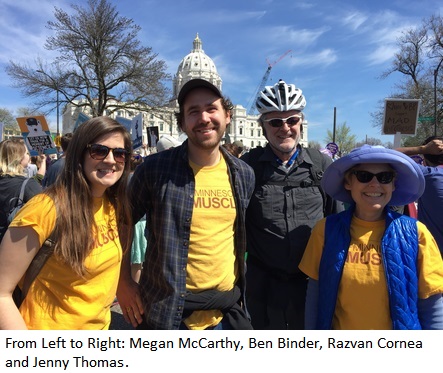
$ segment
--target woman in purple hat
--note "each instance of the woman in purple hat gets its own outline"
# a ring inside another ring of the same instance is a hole
[[[309,276],[306,310],[306,329],[378,329],[443,329],[443,261],[435,241],[425,225],[410,217],[393,212],[388,205],[405,205],[418,199],[424,190],[424,179],[422,173],[415,162],[400,152],[382,147],[365,145],[332,163],[325,171],[322,181],[322,188],[333,198],[350,204],[349,210],[330,216],[318,222],[314,228],[299,268]]]

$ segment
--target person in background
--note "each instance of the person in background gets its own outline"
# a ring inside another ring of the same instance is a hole
[[[303,132],[304,109],[306,105],[306,100],[300,88],[281,80],[273,86],[268,86],[257,96],[256,105],[260,114],[259,123],[268,142],[265,148],[257,147],[240,157],[254,169],[256,176],[255,190],[247,211],[246,221],[248,248],[247,266],[247,303],[254,329],[304,329],[304,316],[307,280],[307,276],[298,269],[298,264],[303,254],[313,226],[318,220],[332,213],[340,211],[343,207],[324,194],[320,185],[320,179],[325,169],[332,163],[332,159],[314,149],[303,148],[299,143]]]
[[[56,182],[27,202],[17,214],[5,234],[0,246],[0,329],[108,329],[111,321],[111,306],[115,297],[122,258],[121,230],[123,225],[131,227],[130,204],[127,197],[130,155],[132,151],[131,137],[125,128],[113,119],[101,115],[82,123],[73,134],[65,160],[65,165]],[[31,286],[19,309],[14,304],[12,293],[40,248],[50,236],[55,241],[54,249]],[[131,242],[125,242],[123,246],[128,247]]]
[[[30,156],[30,160],[25,170],[28,178],[35,178],[37,174],[38,168],[36,163],[37,161],[37,156]]]
[[[142,143],[141,149],[140,147],[137,151],[143,158],[149,155],[150,153],[150,152],[146,143]]]
[[[233,145],[235,145],[238,149],[238,150],[240,153],[239,157],[240,157],[245,149],[243,142],[239,140],[235,140],[233,143]]]
[[[181,145],[182,142],[172,136],[168,135],[162,135],[157,143],[157,152],[160,152],[177,146]]]
[[[72,138],[73,134],[71,133],[67,133],[60,137],[60,144],[62,151],[60,158],[50,165],[50,166],[46,172],[45,176],[42,181],[43,188],[47,187],[54,183],[57,177],[61,172],[63,168],[65,163],[66,153],[68,149],[68,146]]]
[[[22,185],[27,177],[26,169],[30,161],[30,155],[23,139],[8,139],[0,142],[0,241],[3,236],[8,226],[8,217],[9,213],[18,201]],[[25,187],[23,202],[26,203],[34,196],[42,191],[40,184],[33,178],[30,178]]]
[[[419,166],[410,158],[400,152],[379,146],[365,145],[336,160],[326,169],[322,181],[323,188],[333,198],[351,204],[345,212],[326,217],[317,223],[313,230],[299,268],[310,277],[306,303],[306,329],[378,330],[401,329],[443,329],[443,262],[434,238],[424,224],[410,217],[391,211],[389,205],[405,205],[418,199],[424,191],[425,181]]]
[[[134,226],[134,230],[132,243],[131,248],[131,275],[132,279],[138,283],[140,280],[141,273],[143,266],[145,255],[147,243],[146,234],[147,236],[146,227],[146,216],[143,216]],[[134,154],[131,158],[131,171],[130,176],[128,181],[130,181],[135,169],[143,163],[143,157],[138,154]]]
[[[226,143],[222,145],[226,150],[234,156],[238,158],[240,157],[243,149],[238,147],[236,144],[230,143]]]
[[[46,172],[46,165],[47,167],[46,160],[46,156],[43,154],[36,156],[31,156],[31,163],[35,165],[37,170],[33,178],[41,184],[42,184],[42,181],[45,176]]]
[[[56,147],[57,153],[60,153],[61,143],[61,139],[62,137],[60,133],[58,132],[57,132],[55,137],[54,140],[54,144]]]
[[[424,159],[424,164],[419,167],[424,176],[426,184],[424,193],[418,200],[417,204],[418,208],[417,219],[425,224],[434,237],[439,247],[441,255],[443,256],[443,137],[431,136],[425,140],[421,146],[396,148],[399,151],[410,156],[422,154]]]
[[[231,120],[232,103],[224,97],[217,87],[202,79],[193,79],[184,84],[178,95],[179,111],[176,115],[178,124],[188,137],[184,143],[171,149],[150,155],[135,171],[130,183],[129,192],[133,210],[133,221],[137,222],[146,213],[148,240],[145,261],[139,285],[130,278],[129,263],[123,265],[117,294],[125,319],[141,329],[251,329],[245,306],[245,268],[244,257],[246,248],[245,213],[254,186],[254,175],[252,169],[239,159],[232,156],[219,144]]]

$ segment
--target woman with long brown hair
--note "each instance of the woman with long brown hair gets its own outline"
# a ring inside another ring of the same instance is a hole
[[[122,245],[119,234],[124,224],[131,225],[126,190],[130,169],[129,165],[132,148],[130,136],[126,129],[115,120],[105,117],[97,117],[82,123],[74,133],[62,172],[56,182],[39,195],[29,201],[20,211],[10,226],[0,246],[0,329],[108,329],[111,319],[110,307],[115,297],[122,255]],[[12,299],[13,291],[41,246],[50,235],[55,240],[54,251],[38,274],[21,306],[18,310]]]

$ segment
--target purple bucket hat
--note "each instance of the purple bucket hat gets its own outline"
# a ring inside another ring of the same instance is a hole
[[[396,171],[395,186],[391,199],[388,204],[396,206],[405,205],[415,201],[423,194],[425,186],[425,182],[423,174],[419,166],[414,160],[400,152],[380,146],[364,145],[353,150],[348,154],[336,160],[325,170],[321,183],[322,187],[326,193],[335,199],[343,202],[350,203],[354,202],[349,191],[344,188],[344,176],[346,171],[359,164],[370,163],[387,163]]]

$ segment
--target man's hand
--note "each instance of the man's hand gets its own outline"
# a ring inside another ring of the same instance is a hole
[[[443,141],[441,140],[436,139],[431,141],[425,145],[424,146],[423,154],[430,154],[439,155],[443,153]]]

